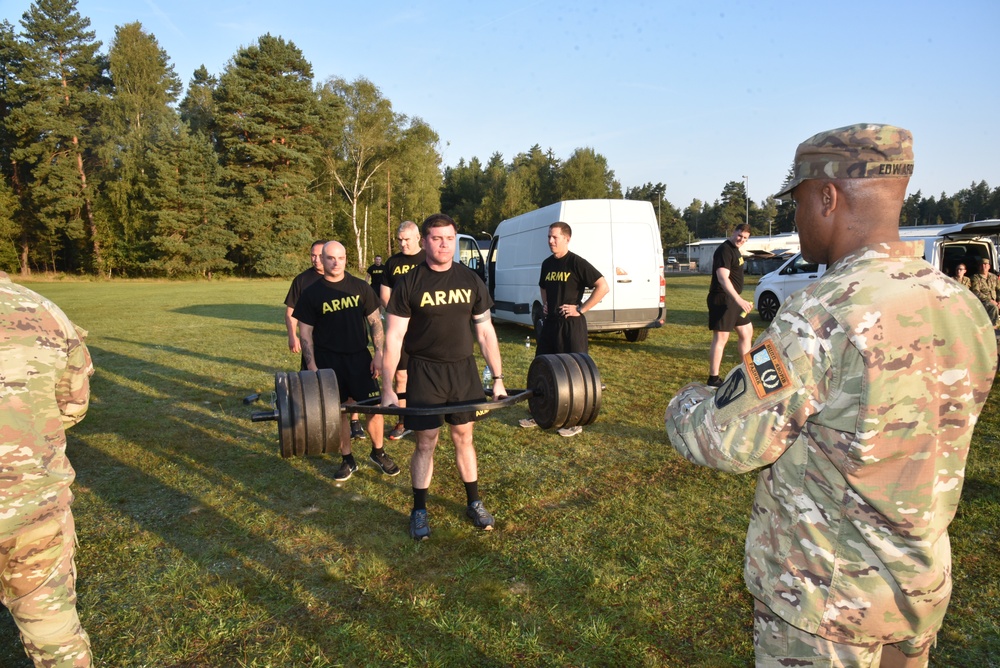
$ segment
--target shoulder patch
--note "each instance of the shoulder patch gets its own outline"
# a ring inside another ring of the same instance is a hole
[[[720,409],[732,403],[747,392],[747,384],[745,376],[742,369],[737,368],[729,375],[723,385],[718,388],[715,397],[715,402],[716,408]]]
[[[789,375],[772,340],[766,339],[763,343],[749,351],[744,357],[744,363],[750,377],[750,381],[759,399],[761,399],[786,387],[790,384]]]

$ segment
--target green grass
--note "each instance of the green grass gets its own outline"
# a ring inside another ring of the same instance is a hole
[[[706,376],[709,337],[703,308],[708,277],[668,278],[668,324],[640,344],[628,344],[620,334],[592,336],[591,351],[606,386],[600,418],[575,439],[516,427],[524,405],[497,412],[475,429],[483,497],[499,524],[492,534],[476,533],[464,518],[464,496],[447,436],[442,437],[429,504],[433,536],[422,544],[408,539],[410,439],[386,446],[405,470],[390,479],[365,466],[343,485],[332,479],[339,457],[280,459],[275,423],[252,423],[241,399],[255,390],[269,395],[275,370],[297,369],[298,359],[286,349],[282,316],[285,281],[157,282],[44,282],[32,284],[87,330],[96,366],[91,413],[70,432],[70,456],[76,469],[80,612],[101,667],[286,666],[744,666],[752,664],[751,601],[742,584],[742,553],[755,476],[729,476],[693,466],[672,452],[661,420],[668,398],[686,382]],[[956,593],[933,659],[936,665],[1000,666],[1000,535],[1000,477],[997,466],[1000,419],[995,391],[976,432],[963,501],[952,531]],[[534,350],[523,347],[527,329],[502,325],[498,329],[510,388],[521,387]],[[0,666],[27,666],[8,615],[0,619]],[[724,367],[735,362],[732,343]],[[355,448],[366,459],[368,445]]]

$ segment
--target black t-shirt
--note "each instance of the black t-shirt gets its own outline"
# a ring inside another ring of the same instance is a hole
[[[582,305],[582,299],[585,289],[593,288],[603,275],[585,259],[569,251],[561,259],[551,255],[542,262],[539,281],[540,288],[545,291],[548,314],[557,315],[561,305]]]
[[[385,264],[385,270],[382,276],[382,285],[386,285],[390,290],[394,290],[398,281],[411,270],[416,266],[424,262],[425,254],[422,249],[413,255],[405,255],[402,253],[397,253],[390,257]]]
[[[489,311],[493,304],[485,284],[474,271],[459,263],[453,263],[450,269],[442,272],[434,271],[425,263],[421,263],[399,280],[393,290],[387,309],[388,314],[410,318],[403,344],[404,350],[410,357],[439,362],[457,362],[472,355],[475,339],[472,328],[472,316]]]
[[[737,293],[742,293],[744,282],[744,260],[740,250],[728,239],[717,248],[713,256],[712,276],[709,294],[726,294],[717,276],[717,269],[726,267],[730,272],[729,279]]]
[[[292,315],[302,323],[313,327],[313,343],[315,351],[343,354],[360,353],[368,348],[368,331],[367,316],[379,310],[379,302],[372,288],[363,280],[345,273],[344,278],[336,283],[321,279],[304,290]]]
[[[284,303],[287,307],[294,308],[303,291],[312,284],[322,279],[323,275],[314,268],[311,267],[298,275],[294,278],[284,301]]]
[[[367,273],[371,278],[371,287],[378,293],[379,290],[382,283],[383,273],[387,265],[383,264],[373,264],[367,268]]]

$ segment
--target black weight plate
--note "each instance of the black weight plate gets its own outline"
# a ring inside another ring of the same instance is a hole
[[[596,419],[600,411],[602,396],[602,384],[597,366],[593,360],[589,355],[581,353],[573,353],[572,356],[576,358],[581,368],[584,372],[585,379],[589,377],[588,394],[592,397],[591,402],[591,410],[589,415],[585,415],[581,424],[583,426],[593,423]]]
[[[292,438],[292,456],[304,456],[306,451],[306,439],[304,405],[301,382],[299,373],[288,373],[288,389]]]
[[[293,453],[293,442],[290,409],[288,397],[288,382],[287,373],[278,371],[275,375],[275,401],[278,414],[278,428],[280,455],[284,458],[292,457]]]
[[[316,371],[303,370],[298,373],[302,389],[305,432],[306,452],[307,456],[317,456],[323,454],[325,442],[323,408],[318,376]]]
[[[580,424],[585,411],[588,407],[588,390],[589,378],[585,379],[584,374],[577,361],[568,354],[555,354],[556,361],[564,366],[569,383],[569,408],[564,427],[572,427]]]
[[[569,411],[570,397],[569,381],[564,365],[552,355],[541,355],[535,357],[530,365],[527,380],[528,389],[533,390],[533,395],[529,400],[529,411],[536,422],[543,429],[564,427]]]
[[[317,373],[319,384],[320,398],[322,405],[323,423],[324,427],[323,448],[323,453],[340,453],[341,408],[339,394],[339,387],[335,372],[331,369],[320,369]]]
[[[579,353],[571,353],[567,355],[579,369],[581,374],[583,387],[582,392],[585,397],[584,407],[579,424],[582,425],[590,424],[593,420],[594,414],[594,403],[596,398],[593,387],[593,382],[589,359],[585,354]]]

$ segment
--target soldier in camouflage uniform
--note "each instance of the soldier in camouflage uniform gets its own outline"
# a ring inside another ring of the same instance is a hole
[[[40,667],[82,667],[91,665],[90,643],[76,612],[75,530],[71,509],[72,494],[70,487],[75,475],[66,455],[65,429],[83,419],[89,404],[89,377],[94,370],[84,341],[86,333],[75,327],[56,305],[32,291],[11,282],[6,274],[0,271],[0,597],[15,619],[28,655]]]
[[[899,241],[898,221],[913,163],[911,133],[891,126],[857,125],[818,134],[797,147],[793,178],[779,196],[792,195],[804,258],[830,267],[822,278],[789,298],[767,329],[717,391],[703,384],[686,385],[669,403],[665,423],[672,445],[690,461],[733,473],[760,469],[745,547],[745,582],[754,598],[754,638],[757,666],[926,666],[951,593],[949,525],[956,512],[972,431],[995,376],[997,348],[983,309],[972,294],[924,261],[920,244]]]
[[[998,276],[990,272],[990,262],[988,258],[983,258],[977,271],[971,277],[969,286],[973,293],[981,302],[994,326],[1000,322],[1000,285],[998,285]]]

